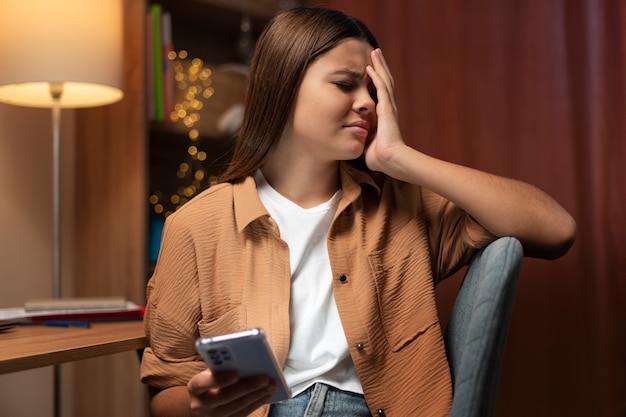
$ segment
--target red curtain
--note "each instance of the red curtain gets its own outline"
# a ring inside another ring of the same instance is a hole
[[[497,416],[622,416],[626,414],[626,303],[626,2],[618,0],[390,0],[328,0],[321,3],[361,18],[375,32],[395,78],[402,126],[406,141],[416,148],[437,157],[532,183],[550,193],[577,219],[580,236],[569,253],[555,262],[526,258],[507,343],[497,403]],[[438,287],[443,322],[460,281],[457,276]]]

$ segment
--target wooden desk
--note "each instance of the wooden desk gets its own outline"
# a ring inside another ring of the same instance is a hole
[[[86,359],[99,356],[144,348],[148,346],[143,327],[143,322],[139,320],[129,321],[92,323],[90,328],[72,327],[52,327],[41,325],[18,326],[5,333],[0,333],[0,374],[2,374]]]

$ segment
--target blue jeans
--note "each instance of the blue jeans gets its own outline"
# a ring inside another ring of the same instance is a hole
[[[372,417],[363,395],[340,390],[330,386],[320,383],[316,383],[305,391],[285,402],[272,404],[268,417]]]

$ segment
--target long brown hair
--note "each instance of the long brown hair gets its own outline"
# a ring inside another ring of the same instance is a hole
[[[277,15],[270,21],[257,41],[251,65],[250,78],[247,91],[243,121],[237,137],[231,162],[219,182],[239,182],[260,167],[270,154],[274,144],[280,137],[290,115],[298,87],[307,68],[315,59],[335,46],[342,40],[349,38],[361,39],[367,42],[374,48],[379,47],[376,39],[367,27],[360,21],[337,10],[316,7],[310,8],[298,7]]]

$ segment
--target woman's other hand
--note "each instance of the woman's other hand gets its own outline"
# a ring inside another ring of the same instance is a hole
[[[156,390],[152,393],[150,403],[150,416],[155,417],[189,417],[193,416],[216,417],[245,417],[256,409],[269,401],[276,391],[277,387],[276,382],[271,380],[266,376],[261,375],[239,380],[236,373],[226,373],[214,374],[208,369],[197,374],[191,378],[186,386],[175,386],[160,390]]]
[[[267,402],[276,391],[277,387],[276,382],[263,375],[260,375],[239,380],[236,373],[226,373],[214,374],[208,369],[192,377],[187,386],[190,396],[190,407],[193,414],[197,416],[218,417],[244,417]]]

